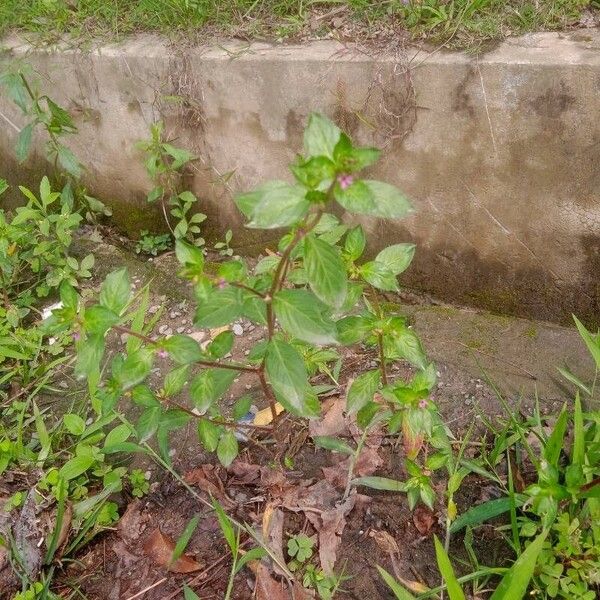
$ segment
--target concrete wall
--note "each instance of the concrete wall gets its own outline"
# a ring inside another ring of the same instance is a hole
[[[157,38],[145,37],[87,52],[34,50],[17,39],[6,40],[0,66],[23,56],[45,77],[41,86],[74,114],[81,132],[68,142],[87,168],[86,182],[92,192],[113,205],[116,222],[131,232],[156,222],[157,215],[143,201],[151,186],[133,142],[146,137],[150,122],[162,117],[172,138],[201,157],[187,177],[189,186],[203,199],[203,209],[222,230],[233,225],[242,248],[250,251],[273,235],[243,231],[230,192],[248,189],[266,178],[285,177],[287,164],[301,146],[302,127],[310,110],[329,114],[358,139],[385,147],[384,158],[371,176],[394,182],[413,198],[417,214],[401,222],[365,221],[375,246],[413,239],[418,245],[417,258],[404,283],[443,299],[541,319],[567,321],[571,312],[599,321],[600,304],[600,32],[537,34],[507,41],[479,58],[465,54],[409,50],[394,52],[322,42],[299,47],[233,43],[211,48],[172,47]],[[41,157],[18,167],[11,156],[16,133],[0,115],[0,175],[15,181],[30,178],[44,166]],[[20,127],[24,121],[6,99],[0,98],[0,113]]]

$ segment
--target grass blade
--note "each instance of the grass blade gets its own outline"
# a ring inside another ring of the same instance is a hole
[[[521,600],[526,593],[540,553],[547,534],[547,530],[545,530],[535,538],[535,539],[524,551],[504,576],[496,590],[490,598],[490,600]]]
[[[195,515],[187,524],[182,534],[178,539],[175,545],[168,567],[172,565],[180,558],[189,542],[199,522],[199,515]]]
[[[434,536],[436,558],[439,570],[446,584],[448,593],[450,600],[465,600],[464,594],[453,570],[449,557],[437,536]]]
[[[397,600],[416,600],[416,597],[409,592],[394,579],[394,577],[381,567],[377,565],[378,572],[387,585],[394,594]]]
[[[453,534],[458,532],[467,526],[476,526],[507,512],[511,509],[512,501],[508,496],[496,499],[490,500],[471,508],[457,518],[452,524],[450,528],[450,533]],[[516,506],[522,506],[527,498],[517,493],[514,498],[514,502]]]

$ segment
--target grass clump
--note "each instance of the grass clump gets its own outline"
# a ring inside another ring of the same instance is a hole
[[[365,0],[219,0],[97,0],[5,0],[0,6],[0,33],[15,30],[40,33],[46,38],[58,38],[67,35],[79,38],[99,37],[112,39],[136,32],[157,32],[165,34],[193,34],[201,38],[223,35],[232,35],[249,38],[298,39],[329,36],[362,39],[397,35],[399,31],[408,31],[413,37],[456,46],[470,46],[483,41],[535,30],[552,30],[574,26],[581,20],[582,11],[600,8],[599,0],[387,0],[383,1]]]

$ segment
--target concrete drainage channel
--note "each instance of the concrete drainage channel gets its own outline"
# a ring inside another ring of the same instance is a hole
[[[319,110],[331,116],[359,141],[384,147],[384,157],[373,176],[399,185],[413,200],[418,211],[399,225],[365,219],[369,237],[383,245],[412,239],[418,245],[416,258],[403,283],[440,299],[517,315],[567,323],[572,312],[595,321],[600,310],[600,152],[600,32],[538,33],[506,41],[482,56],[407,49],[395,52],[322,41],[297,47],[231,43],[218,47],[177,48],[149,35],[86,52],[71,49],[35,50],[17,38],[4,40],[0,70],[16,58],[26,60],[40,73],[46,90],[76,116],[79,133],[68,141],[87,169],[86,182],[91,192],[113,205],[115,223],[130,234],[161,226],[160,216],[150,211],[144,197],[151,186],[134,143],[147,136],[150,123],[161,118],[173,138],[200,157],[187,184],[200,197],[215,232],[232,227],[239,252],[253,253],[270,241],[243,229],[231,196],[268,178],[285,178],[287,164],[302,145],[301,132],[308,112]],[[17,109],[5,98],[0,98],[0,111],[4,117],[0,139],[0,171],[12,184],[35,179],[44,168],[43,158],[19,166],[14,158],[15,130],[24,125]]]

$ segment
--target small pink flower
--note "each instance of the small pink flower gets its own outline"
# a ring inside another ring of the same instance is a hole
[[[163,359],[168,357],[168,353],[167,351],[163,349],[159,349],[157,352],[157,356],[160,358],[164,358]]]
[[[220,289],[225,289],[223,288],[227,287],[227,282],[224,278],[220,278],[217,283],[217,287]]]
[[[80,338],[81,337],[79,332],[73,332],[72,337],[73,341],[78,342]]]
[[[427,400],[423,399],[419,401],[418,406],[421,409],[425,409],[428,407],[428,403]]]
[[[353,184],[353,176],[348,174],[340,174],[337,179],[338,182],[342,190],[345,190]]]

